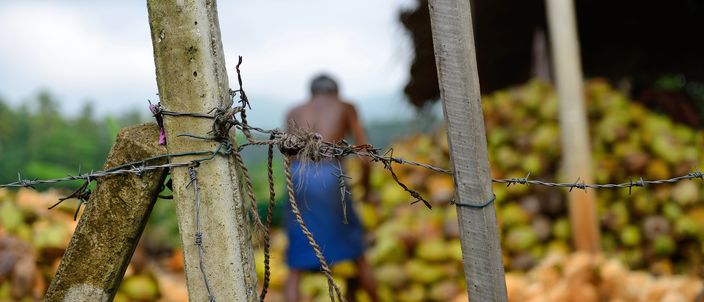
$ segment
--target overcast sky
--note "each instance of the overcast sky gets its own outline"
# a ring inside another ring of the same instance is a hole
[[[372,118],[395,113],[378,109],[400,104],[410,56],[407,38],[397,18],[400,7],[408,7],[414,1],[404,0],[381,1],[369,0],[342,1],[322,0],[302,0],[250,1],[219,1],[220,26],[232,86],[237,55],[244,56],[243,74],[248,95],[255,105],[259,98],[268,107],[277,107],[272,114],[256,115],[268,119],[265,124],[277,123],[283,114],[283,110],[306,98],[308,81],[313,74],[324,70],[340,78],[343,95],[359,104],[362,112]],[[98,114],[122,112],[132,108],[145,108],[146,99],[155,99],[157,90],[145,1],[0,1],[0,97],[14,104],[25,102],[42,89],[47,89],[59,98],[63,112],[76,113],[88,99],[94,103]],[[409,113],[411,109],[405,108],[402,112]]]

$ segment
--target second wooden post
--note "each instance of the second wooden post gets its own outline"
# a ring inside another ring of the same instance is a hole
[[[470,301],[507,301],[507,297],[499,238],[495,207],[493,203],[492,182],[490,174],[475,52],[470,4],[470,0],[430,0],[429,4],[434,47],[449,141],[452,165],[456,189],[456,198],[465,275]]]

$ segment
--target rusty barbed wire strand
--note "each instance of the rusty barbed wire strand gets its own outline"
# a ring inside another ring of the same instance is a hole
[[[251,106],[245,92],[244,92],[243,88],[243,84],[240,67],[243,61],[243,57],[239,56],[238,60],[238,64],[236,66],[236,71],[238,80],[239,90],[235,91],[240,93],[242,106],[251,109]]]
[[[314,158],[302,158],[306,160],[318,161],[325,158],[330,159],[352,155],[369,158],[370,160],[382,163],[395,182],[415,200],[411,203],[422,202],[430,209],[432,205],[416,191],[410,188],[401,181],[391,165],[395,163],[403,165],[421,167],[435,172],[453,175],[451,170],[400,158],[394,157],[391,148],[383,155],[379,154],[377,149],[370,145],[350,145],[343,141],[335,143],[315,141],[310,138],[315,136],[300,129],[295,129],[294,133],[287,133],[274,130],[270,131],[265,131],[261,133],[271,133],[271,138],[267,140],[250,140],[247,144],[243,144],[239,149],[252,146],[263,145],[277,145],[281,148],[304,150],[314,144],[317,150]],[[508,186],[515,184],[532,185],[551,187],[567,188],[571,191],[576,188],[581,190],[594,189],[612,189],[629,188],[629,195],[634,187],[644,187],[649,185],[670,184],[686,180],[699,179],[704,181],[704,174],[697,168],[696,170],[685,175],[664,179],[646,180],[639,178],[636,182],[630,177],[629,182],[617,183],[592,184],[585,183],[579,179],[572,183],[562,182],[553,182],[529,179],[530,173],[524,178],[492,179],[493,183],[504,183]],[[291,152],[295,155],[302,156],[296,152]],[[296,134],[295,132],[302,132],[305,134]],[[488,201],[485,205],[492,203]]]
[[[186,167],[192,164],[192,162],[201,162],[209,160],[215,157],[218,153],[227,154],[232,150],[227,148],[223,149],[224,144],[220,144],[214,151],[208,151],[186,152],[181,153],[165,154],[149,158],[143,160],[135,161],[104,170],[100,171],[92,171],[88,173],[73,175],[69,175],[65,177],[49,179],[22,179],[18,172],[18,181],[5,184],[0,184],[0,188],[21,187],[31,187],[42,184],[51,184],[70,181],[82,180],[86,181],[91,180],[95,180],[99,178],[122,174],[130,174],[141,175],[148,171],[166,168],[179,167]],[[203,155],[207,154],[210,156],[186,162],[169,163],[154,165],[148,165],[145,163],[161,159],[188,156]]]
[[[537,185],[549,187],[554,187],[569,188],[571,190],[576,188],[584,190],[589,189],[601,189],[610,188],[614,189],[624,188],[628,188],[630,194],[632,187],[644,187],[649,185],[670,184],[686,180],[698,179],[704,182],[704,175],[698,168],[696,170],[685,175],[665,179],[649,180],[645,180],[641,177],[637,181],[633,181],[633,177],[629,179],[629,182],[617,183],[606,183],[602,184],[594,183],[589,184],[582,182],[581,183],[579,177],[576,182],[572,183],[549,182],[545,181],[528,179],[529,175],[523,178],[497,179],[491,179],[495,183],[506,183],[508,187],[513,184],[533,185]]]
[[[161,155],[138,161],[132,162],[103,171],[99,171],[83,174],[65,176],[67,177],[40,180],[36,179],[23,179],[18,175],[18,181],[5,184],[0,184],[0,188],[9,187],[32,187],[39,184],[50,184],[68,181],[94,179],[102,177],[126,173],[141,174],[147,171],[164,168],[189,166],[189,162],[157,165],[146,165],[147,162],[168,157],[174,157],[209,154],[209,157],[197,160],[202,161],[211,159],[219,153],[229,154],[232,152],[232,144],[224,140],[215,151],[187,152]],[[495,183],[504,183],[508,186],[516,184],[575,189],[614,189],[627,188],[631,191],[633,187],[644,187],[650,185],[671,184],[686,180],[699,179],[704,181],[704,173],[697,169],[687,174],[665,179],[658,179],[646,180],[641,177],[636,180],[630,178],[628,182],[614,183],[585,183],[578,180],[574,182],[553,182],[541,180],[529,179],[530,173],[525,177],[521,178],[491,179]],[[317,159],[329,158],[329,159],[353,155],[361,157],[365,157],[388,166],[393,163],[424,168],[435,172],[452,175],[451,170],[388,155],[380,155],[374,147],[370,145],[359,146],[340,143],[320,142]],[[260,131],[264,133],[269,133],[272,137],[267,140],[257,140],[253,138],[250,142],[239,146],[238,151],[248,147],[261,145],[272,146],[281,146],[287,143],[290,147],[303,148],[307,143],[304,137],[297,136],[290,133],[282,132],[277,129]],[[245,127],[251,129],[257,129],[254,127]],[[393,172],[392,168],[389,172]],[[415,198],[414,194],[410,194]]]
[[[293,186],[293,182],[291,168],[291,159],[285,155],[283,156],[284,164],[284,171],[286,179],[286,186],[287,190],[292,212],[303,233],[307,237],[308,241],[320,263],[321,267],[321,271],[327,279],[328,285],[328,291],[331,301],[335,302],[335,296],[337,296],[338,301],[346,302],[343,296],[340,289],[335,282],[328,264],[312,234],[307,227],[303,219],[296,200]]]
[[[252,140],[252,136],[247,126],[246,108],[251,109],[251,105],[247,96],[243,88],[243,84],[240,67],[243,61],[243,57],[239,56],[238,64],[236,66],[236,70],[239,88],[238,90],[230,90],[230,95],[234,98],[238,92],[240,96],[239,101],[243,109],[240,112],[240,121],[243,126],[241,129],[243,133],[248,140]]]
[[[382,162],[384,165],[385,169],[387,169],[395,182],[405,191],[409,193],[415,200],[410,204],[414,204],[420,201],[429,209],[432,209],[432,205],[425,199],[424,199],[420,193],[412,189],[411,189],[400,180],[397,175],[394,171],[392,166],[393,162],[392,161],[382,160]],[[393,149],[389,149],[390,156],[389,157],[393,158]]]
[[[0,188],[23,187],[28,187],[32,188],[36,185],[43,184],[51,184],[70,181],[94,179],[122,174],[131,174],[140,175],[148,171],[165,168],[189,166],[190,162],[182,163],[173,163],[148,166],[141,166],[139,162],[129,168],[107,171],[109,170],[101,171],[97,171],[89,173],[77,175],[70,175],[62,178],[46,179],[19,179],[15,182],[4,184],[0,184]]]
[[[74,198],[79,200],[79,202],[75,212],[74,213],[73,220],[76,221],[79,212],[82,205],[88,201],[91,194],[91,190],[87,188],[91,182],[91,178],[87,178],[82,185],[73,192],[65,197],[59,198],[57,202],[48,208],[50,210],[62,203],[66,200]]]
[[[79,169],[78,175],[70,175],[60,178],[42,180],[34,179],[22,179],[18,172],[18,181],[7,184],[0,184],[0,188],[15,187],[25,187],[34,188],[35,185],[44,184],[50,184],[70,181],[83,180],[83,184],[73,192],[65,197],[59,198],[58,201],[47,209],[52,209],[69,199],[76,198],[79,202],[73,217],[74,221],[77,219],[81,206],[88,202],[92,191],[88,188],[91,182],[99,178],[125,174],[133,174],[141,177],[145,172],[155,170],[169,168],[190,166],[213,158],[220,153],[227,155],[233,150],[229,142],[222,142],[214,151],[206,151],[186,152],[160,155],[124,164],[102,171],[92,171],[89,173],[81,174]],[[189,161],[190,162],[169,163],[154,165],[147,165],[148,162],[162,159],[186,156],[204,155],[209,153],[209,156]]]
[[[195,164],[192,163],[188,170],[190,181],[186,186],[193,186],[194,190],[195,208],[195,226],[196,230],[194,235],[195,239],[195,245],[197,246],[199,258],[199,268],[203,277],[204,284],[208,295],[208,302],[216,302],[214,297],[212,294],[208,277],[206,273],[205,262],[204,264],[205,253],[202,242],[203,232],[202,234],[200,219],[200,189],[198,184],[196,168],[198,164],[194,162]]]
[[[685,175],[664,179],[645,180],[640,177],[636,182],[630,177],[629,182],[615,183],[594,183],[588,184],[578,180],[570,183],[564,182],[553,182],[529,179],[530,173],[525,177],[521,178],[495,179],[491,180],[495,183],[504,183],[509,186],[513,184],[536,185],[550,187],[557,187],[573,189],[575,188],[584,190],[589,189],[623,188],[644,187],[649,185],[670,184],[685,180],[698,179],[704,181],[704,173],[697,169]],[[346,144],[344,141],[336,143],[322,142],[319,151],[319,158],[333,158],[343,156],[354,155],[371,159],[369,160],[380,162],[386,165],[394,163],[419,167],[440,173],[452,175],[451,170],[438,167],[428,164],[407,160],[389,155],[382,155],[378,154],[377,149],[370,145],[363,145],[359,146]],[[281,145],[288,140],[300,141],[306,138],[296,137],[290,133],[278,132],[269,132],[274,134],[274,139],[255,141],[240,146],[240,148],[244,147],[260,145]],[[297,145],[295,143],[288,145]],[[389,154],[391,150],[385,154]]]

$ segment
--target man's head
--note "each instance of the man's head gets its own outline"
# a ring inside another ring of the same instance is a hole
[[[338,95],[338,84],[333,78],[326,74],[320,74],[313,78],[310,88],[312,96],[321,95]]]

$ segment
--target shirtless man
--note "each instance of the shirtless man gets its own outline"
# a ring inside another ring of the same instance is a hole
[[[379,301],[371,268],[364,258],[364,231],[354,211],[348,209],[346,225],[343,221],[343,211],[338,178],[335,174],[339,174],[341,165],[338,161],[325,160],[301,170],[301,162],[294,161],[292,167],[297,200],[301,206],[301,212],[304,220],[322,249],[325,257],[330,265],[339,261],[353,260],[357,267],[358,277],[348,281],[347,301],[353,302],[357,299],[354,294],[360,285],[366,291],[373,302]],[[311,100],[294,108],[287,116],[287,124],[291,122],[307,130],[320,133],[325,141],[336,142],[351,134],[356,144],[366,144],[366,136],[359,120],[355,107],[339,98],[337,83],[328,75],[319,75],[311,82]],[[290,275],[286,285],[285,293],[288,302],[297,302],[301,298],[299,285],[302,273],[306,271],[319,271],[320,267],[311,247],[289,211],[285,221],[289,242],[287,253],[287,261],[290,268]],[[369,171],[368,162],[364,162],[361,182],[365,188],[365,198],[369,191],[368,179]],[[347,196],[345,202],[349,203],[351,197]]]

